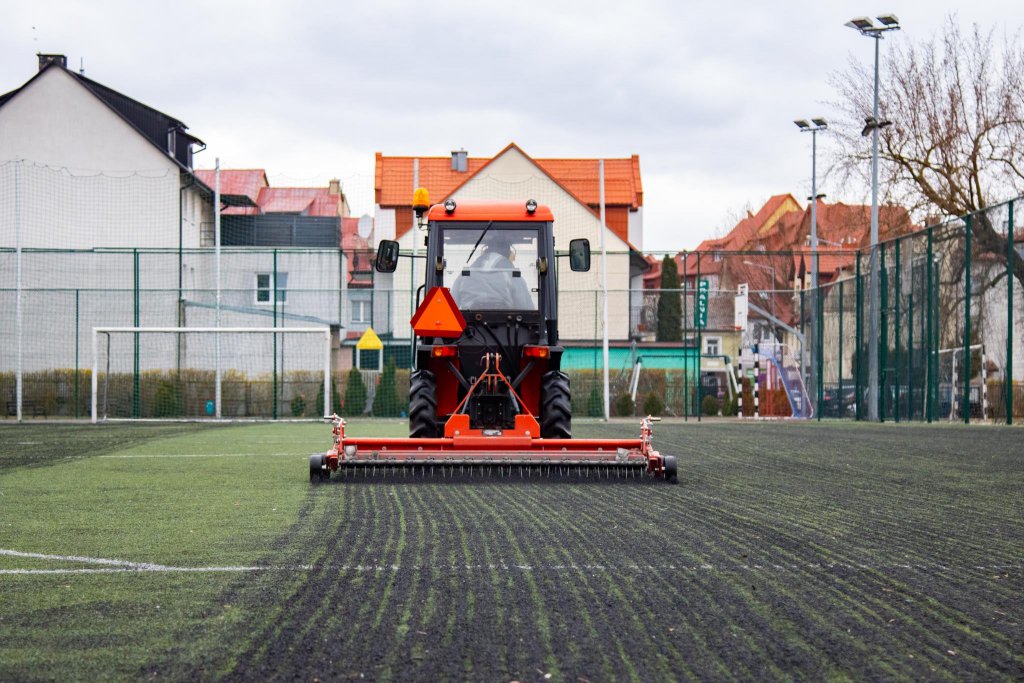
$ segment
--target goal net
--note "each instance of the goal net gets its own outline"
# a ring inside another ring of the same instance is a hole
[[[93,332],[93,365],[91,381],[92,421],[119,419],[189,420],[210,419],[242,420],[261,419],[318,419],[329,413],[330,397],[331,332],[329,328],[208,328],[94,327]]]

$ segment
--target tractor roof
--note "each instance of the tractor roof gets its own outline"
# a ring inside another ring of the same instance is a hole
[[[456,209],[449,214],[443,204],[437,204],[431,207],[427,218],[432,221],[487,221],[546,222],[553,221],[553,215],[550,209],[544,205],[538,205],[533,213],[528,212],[526,208],[526,202],[498,201],[461,200],[456,202]]]

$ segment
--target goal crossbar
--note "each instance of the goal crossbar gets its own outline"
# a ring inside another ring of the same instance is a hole
[[[133,326],[98,326],[92,328],[92,346],[93,358],[91,382],[91,423],[98,423],[98,417],[99,337],[104,334],[120,333],[209,334],[217,335],[217,342],[215,392],[215,419],[221,419],[222,371],[220,360],[220,344],[219,335],[224,334],[322,334],[324,344],[323,355],[323,416],[330,415],[331,397],[330,369],[331,365],[331,332],[329,327],[155,327]]]

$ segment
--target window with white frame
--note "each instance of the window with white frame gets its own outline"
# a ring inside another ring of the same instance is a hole
[[[707,356],[716,356],[721,355],[721,337],[714,337],[704,336],[704,354]]]
[[[287,303],[287,282],[288,274],[284,272],[276,272],[276,283],[274,273],[257,273],[255,285],[255,302],[258,304],[270,305]]]
[[[370,299],[356,299],[351,301],[351,317],[352,323],[370,323],[372,319],[371,314],[372,308]]]

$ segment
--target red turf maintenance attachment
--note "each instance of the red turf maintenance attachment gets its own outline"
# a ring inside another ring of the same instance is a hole
[[[310,479],[315,482],[328,480],[333,471],[341,475],[352,474],[473,474],[481,471],[526,477],[535,474],[577,474],[581,476],[626,477],[652,476],[677,483],[676,457],[662,455],[652,448],[652,417],[642,419],[640,439],[542,439],[536,436],[536,420],[526,414],[517,417],[515,430],[493,433],[498,430],[473,430],[463,427],[458,414],[451,417],[444,437],[427,439],[367,437],[348,437],[345,433],[345,419],[332,414],[334,447],[326,453],[313,455],[310,459]]]
[[[431,207],[425,190],[416,190],[413,204],[418,216],[427,213],[427,262],[434,266],[422,270],[427,294],[410,321],[415,340],[408,406],[410,438],[347,437],[344,420],[333,414],[335,445],[330,452],[310,456],[311,481],[329,480],[332,473],[473,473],[481,470],[525,476],[537,473],[618,476],[649,476],[676,483],[676,458],[659,454],[651,445],[651,417],[644,419],[639,439],[571,439],[572,408],[570,378],[560,367],[565,349],[558,342],[558,259],[567,258],[568,272],[585,272],[591,267],[588,239],[570,239],[568,253],[556,253],[552,211],[531,199],[521,202],[457,202],[451,199]],[[401,253],[398,241],[382,240],[374,264],[378,272],[394,273]]]

